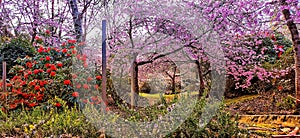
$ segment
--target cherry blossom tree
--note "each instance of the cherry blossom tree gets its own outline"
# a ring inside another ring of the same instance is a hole
[[[137,42],[133,38],[133,26],[140,24],[151,17],[153,21],[147,21],[148,28],[150,25],[157,30],[162,29],[157,33],[167,34],[171,31],[176,39],[183,40],[181,41],[187,43],[191,42],[193,44],[194,42],[203,43],[199,38],[200,35],[192,36],[194,35],[191,28],[201,25],[203,18],[206,19],[205,23],[210,22],[212,26],[212,30],[216,32],[221,40],[222,47],[228,58],[221,60],[226,60],[228,73],[234,76],[238,81],[241,76],[246,78],[245,84],[237,84],[241,87],[247,87],[251,85],[251,80],[254,76],[258,76],[261,80],[265,80],[277,73],[286,74],[281,71],[269,72],[260,66],[262,62],[257,60],[264,57],[264,52],[257,53],[255,49],[261,42],[261,38],[263,38],[274,31],[279,29],[286,25],[290,29],[293,42],[295,48],[296,58],[297,55],[299,36],[296,24],[299,20],[299,3],[297,0],[279,1],[258,1],[254,0],[240,1],[235,0],[223,1],[217,1],[213,0],[209,1],[199,1],[186,1],[173,3],[168,7],[162,10],[159,4],[161,2],[141,2],[131,1],[125,2],[115,1],[116,4],[123,5],[123,13],[126,11],[127,16],[122,16],[126,18],[127,17],[131,20],[123,22],[123,30],[127,31],[120,31],[120,28],[116,28],[115,32],[119,31],[124,33],[118,34],[118,37],[113,38],[114,42],[117,43],[126,44],[121,40],[126,40],[126,34],[128,37],[126,45],[131,44],[133,49],[140,49],[133,44]],[[241,43],[239,38],[250,34],[254,40],[254,43],[245,43],[237,47],[236,45]],[[181,28],[175,25],[166,27],[163,21],[157,21],[165,18],[171,22],[173,21],[185,27]],[[230,60],[231,57],[243,61],[241,65],[237,65],[234,61]],[[132,67],[136,68],[138,64],[147,63],[145,62],[138,63],[135,59]],[[296,98],[300,97],[297,87],[296,90]],[[152,62],[158,58],[154,58],[146,62]],[[187,25],[191,20],[193,24]],[[212,53],[205,51],[206,55]],[[185,37],[184,39],[180,39],[180,36]],[[248,65],[247,69],[242,66]],[[182,45],[181,45],[182,48],[188,45]],[[199,17],[192,19],[189,17]],[[236,53],[245,53],[243,54],[233,54]],[[180,12],[174,12],[175,9]],[[163,25],[158,25],[159,23],[163,23]],[[196,48],[200,48],[189,45],[190,46]],[[179,32],[176,36],[176,31]],[[179,22],[184,20],[186,22]],[[153,27],[155,23],[157,26]],[[159,47],[166,47],[162,45]],[[180,6],[185,8],[179,8]],[[189,32],[184,34],[183,32]]]
[[[165,0],[157,1],[143,1],[129,0],[125,1],[117,0],[111,1],[107,0],[68,0],[64,1],[56,0],[47,1],[37,0],[15,1],[17,0],[0,0],[0,21],[1,35],[9,36],[13,35],[17,36],[22,33],[29,34],[33,41],[37,35],[46,34],[51,35],[53,39],[49,40],[49,44],[55,44],[67,37],[72,37],[78,39],[78,41],[88,41],[87,34],[91,31],[95,29],[96,23],[106,10],[104,7],[112,9],[108,12],[106,17],[110,24],[109,32],[110,55],[113,60],[117,60],[116,54],[124,60],[128,57],[132,61],[131,70],[132,91],[138,94],[138,67],[151,63],[182,50],[189,54],[190,60],[194,61],[201,66],[202,60],[208,57],[211,64],[216,64],[222,61],[226,62],[227,66],[219,66],[218,69],[224,69],[238,81],[242,78],[245,78],[244,83],[237,86],[245,88],[251,86],[251,79],[256,76],[262,80],[266,80],[278,73],[285,74],[287,69],[276,71],[268,71],[261,67],[262,61],[256,59],[263,59],[265,55],[263,47],[259,53],[256,47],[260,45],[262,38],[268,37],[275,31],[279,31],[286,26],[289,30],[295,53],[295,89],[297,101],[297,105],[300,105],[300,45],[299,30],[297,27],[300,21],[299,0],[271,0],[267,1],[261,0],[194,0],[172,1]],[[225,54],[226,59],[221,59],[213,52],[221,48]],[[205,44],[209,38],[221,41],[214,46]],[[252,42],[243,41],[242,43],[240,38],[251,35]],[[199,51],[203,50],[203,54],[195,54],[193,51]],[[148,56],[141,57],[139,55],[148,53]],[[125,53],[132,53],[130,56]]]

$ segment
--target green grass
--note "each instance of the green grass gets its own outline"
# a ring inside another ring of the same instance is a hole
[[[159,99],[161,98],[161,94],[157,93],[158,94],[151,94],[143,93],[139,93],[140,96],[147,98],[155,99]],[[180,97],[184,95],[186,95],[189,93],[180,93],[178,94],[167,94],[169,95],[165,94],[162,94],[163,97],[167,99],[173,99],[177,96]],[[199,92],[191,92],[190,95],[193,96],[197,95]]]

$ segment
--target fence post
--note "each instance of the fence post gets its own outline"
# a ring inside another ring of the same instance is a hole
[[[106,65],[107,67],[106,62],[106,20],[102,20],[102,99],[104,104],[107,104],[108,103],[107,99],[106,90],[107,77],[106,72]]]
[[[3,83],[2,81],[3,85],[2,83],[3,87],[3,92],[6,92],[7,91],[6,86],[6,62],[4,61],[2,62],[3,72],[2,79]]]

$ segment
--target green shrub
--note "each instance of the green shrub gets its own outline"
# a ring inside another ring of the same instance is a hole
[[[14,65],[16,65],[18,64],[14,61],[19,58],[23,58],[26,56],[33,56],[36,52],[33,46],[30,45],[29,39],[24,36],[24,37],[13,38],[10,42],[5,43],[1,45],[0,46],[0,51],[1,55],[0,59],[1,69],[0,67],[1,77],[2,75],[2,62],[3,60],[6,61],[7,67],[6,67],[8,72]],[[8,75],[8,77],[11,77],[11,75]],[[3,55],[4,59],[2,57]]]
[[[43,106],[37,107],[30,110],[23,110],[16,112],[11,112],[7,114],[3,112],[0,112],[0,133],[5,137],[27,137],[25,136],[34,137],[52,137],[50,136],[59,137],[65,135],[73,136],[88,137],[97,137],[100,135],[95,128],[91,123],[87,122],[85,116],[78,110],[74,107],[70,108],[67,107],[65,102],[60,99],[56,99],[49,102]],[[56,107],[58,102],[62,105],[60,107]]]
[[[281,101],[277,102],[276,106],[281,109],[287,110],[292,109],[294,109],[296,107],[295,100],[293,98],[289,97],[288,97],[286,98],[285,98]]]
[[[195,138],[202,137],[204,138],[217,137],[221,138],[226,137],[249,137],[247,131],[242,129],[238,128],[238,121],[237,123],[238,116],[236,116],[233,120],[233,116],[231,115],[223,109],[223,105],[219,108],[214,116],[206,126],[199,126],[199,119],[201,119],[201,116],[202,110],[204,106],[204,101],[199,101],[193,112],[187,120],[177,129],[172,133],[165,137],[169,137],[171,138],[176,137],[188,137]],[[212,106],[217,106],[215,105],[209,105]]]

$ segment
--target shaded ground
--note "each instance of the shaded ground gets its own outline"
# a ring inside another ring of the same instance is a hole
[[[300,115],[293,116],[294,112],[294,100],[291,96],[295,95],[292,93],[286,93],[270,91],[262,94],[251,95],[247,95],[231,99],[226,99],[225,102],[226,109],[232,114],[234,115],[238,114],[240,116],[239,121],[239,126],[242,128],[247,130],[253,134],[258,134],[254,137],[270,137],[276,135],[288,135],[292,133],[297,134],[296,138],[300,133],[300,131],[294,131],[300,128]]]
[[[272,114],[283,115],[289,115],[293,114],[294,110],[294,101],[289,95],[295,96],[293,94],[287,93],[283,93],[270,91],[262,94],[252,95],[248,95],[235,98],[231,99],[226,99],[225,101],[227,110],[231,112],[232,114],[247,115],[268,115]]]

